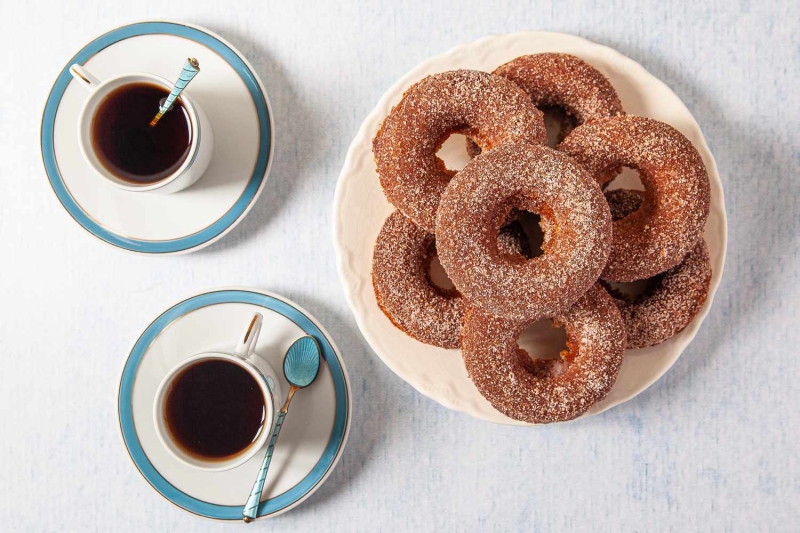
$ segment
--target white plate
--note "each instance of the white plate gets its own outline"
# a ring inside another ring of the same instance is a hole
[[[363,335],[376,353],[390,369],[420,392],[447,407],[490,422],[525,425],[498,412],[481,396],[468,377],[458,350],[446,350],[422,344],[395,328],[378,307],[371,282],[371,263],[374,243],[385,219],[394,209],[383,195],[373,159],[371,142],[383,120],[409,86],[430,74],[457,69],[491,70],[520,55],[545,52],[573,53],[596,67],[611,80],[629,114],[652,117],[672,125],[691,140],[704,160],[711,182],[712,204],[705,235],[710,249],[713,272],[709,296],[694,321],[677,335],[656,347],[628,351],[616,383],[608,396],[589,410],[587,415],[596,414],[630,399],[647,388],[671,367],[694,336],[708,311],[722,275],[727,236],[723,193],[716,165],[696,121],[680,99],[663,83],[637,63],[614,50],[571,35],[543,32],[528,32],[490,37],[462,45],[424,62],[405,75],[388,90],[364,122],[349,149],[337,186],[334,207],[334,240],[340,277],[348,301]],[[538,328],[520,342],[533,353],[554,353],[553,336]],[[445,142],[443,158],[452,162],[456,151],[464,152],[463,144]]]
[[[128,251],[150,254],[184,253],[202,248],[219,239],[241,221],[258,198],[266,181],[273,152],[273,125],[266,92],[255,71],[238,51],[220,37],[205,29],[187,24],[159,21],[148,21],[123,26],[98,37],[81,49],[59,73],[46,103],[41,126],[41,148],[46,171],[53,189],[64,208],[85,229],[100,240]],[[175,79],[187,57],[197,57],[202,70],[186,90],[209,115],[215,134],[214,152],[209,168],[197,183],[185,191],[168,195],[133,193],[118,189],[95,173],[83,158],[78,145],[77,126],[79,112],[89,93],[71,78],[67,68],[74,63],[83,65],[101,80],[123,73],[144,72]]]
[[[156,390],[166,373],[180,361],[196,353],[231,349],[241,327],[258,311],[265,318],[255,352],[279,371],[283,392],[290,389],[280,372],[284,355],[293,341],[304,335],[312,335],[319,343],[324,361],[318,377],[312,385],[296,394],[276,447],[265,485],[258,516],[263,517],[282,513],[308,498],[330,474],[344,449],[350,422],[350,388],[344,363],[333,342],[319,323],[299,306],[281,297],[266,292],[243,289],[219,289],[200,294],[177,303],[154,320],[138,338],[127,358],[120,381],[118,400],[118,415],[124,442],[133,462],[152,487],[172,503],[192,513],[220,520],[241,520],[243,508],[260,468],[264,450],[239,467],[223,472],[209,472],[197,470],[177,460],[163,447],[157,436],[152,414]]]

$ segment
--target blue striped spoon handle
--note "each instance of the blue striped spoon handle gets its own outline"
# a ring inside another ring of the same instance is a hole
[[[316,378],[319,372],[320,364],[320,350],[317,341],[311,336],[303,336],[295,341],[291,346],[284,357],[283,368],[284,375],[290,386],[289,392],[277,418],[275,428],[258,476],[243,510],[243,520],[248,523],[256,518],[265,481],[277,439],[280,432],[290,404],[295,392],[310,385]]]
[[[159,108],[159,111],[150,123],[151,127],[155,126],[161,118],[172,106],[175,100],[181,93],[189,83],[199,72],[199,62],[194,58],[188,58],[185,63],[178,79],[175,83],[171,92],[164,102]]]
[[[265,481],[272,458],[276,442],[288,411],[288,405],[297,388],[293,386],[291,386],[287,399],[276,420],[276,425],[273,433],[265,456],[263,460],[255,483],[244,507],[243,514],[244,521],[249,523],[256,518]]]

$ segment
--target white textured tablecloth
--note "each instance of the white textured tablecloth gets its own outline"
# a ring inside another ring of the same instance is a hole
[[[800,3],[792,1],[743,2],[608,2],[567,0],[529,5],[506,2],[288,2],[196,0],[58,3],[0,0],[0,272],[0,530],[86,531],[207,531],[231,528],[183,513],[157,495],[129,462],[117,430],[115,391],[127,348],[144,325],[165,308],[190,293],[222,285],[246,285],[275,291],[295,300],[318,317],[338,342],[348,366],[354,393],[353,424],[347,449],[329,481],[303,505],[281,517],[246,527],[274,531],[796,531],[800,526],[800,398],[800,261],[798,243],[800,227]],[[455,45],[490,34],[532,29],[567,31],[619,49],[671,86],[695,115],[716,158],[725,189],[729,220],[729,244],[725,275],[713,308],[696,339],[666,376],[639,397],[604,414],[572,424],[528,429],[494,426],[446,410],[416,393],[380,363],[360,336],[340,290],[331,241],[331,208],[335,184],[350,138],[386,88],[414,65]],[[48,186],[39,155],[38,129],[42,105],[59,68],[87,41],[115,26],[144,18],[181,19],[211,28],[241,49],[262,77],[274,107],[277,137],[274,167],[261,199],[243,223],[222,241],[199,253],[171,258],[136,257],[102,245],[79,228],[63,211]]]

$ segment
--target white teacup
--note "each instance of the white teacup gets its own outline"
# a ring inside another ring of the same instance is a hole
[[[94,150],[91,139],[92,122],[99,105],[113,90],[128,84],[145,82],[164,87],[168,93],[174,85],[162,77],[150,74],[140,73],[120,75],[101,81],[81,66],[74,64],[69,69],[74,79],[89,90],[90,94],[80,112],[78,123],[78,135],[80,148],[85,159],[95,172],[120,189],[132,192],[151,192],[163,194],[178,192],[197,182],[210,164],[214,143],[214,136],[210,120],[200,106],[183,91],[180,97],[189,118],[191,130],[191,145],[187,156],[182,165],[171,174],[154,183],[136,184],[121,179],[108,170],[101,162]],[[154,107],[154,115],[159,110]]]
[[[242,334],[233,352],[208,352],[195,355],[183,360],[168,372],[158,387],[155,398],[153,412],[155,427],[158,438],[171,455],[188,466],[207,471],[222,471],[232,469],[246,462],[265,446],[273,432],[278,408],[281,404],[282,398],[278,377],[271,365],[259,357],[254,350],[261,328],[263,317],[257,312]],[[193,364],[207,360],[223,360],[237,365],[249,373],[260,387],[264,399],[265,413],[261,428],[256,439],[246,448],[235,455],[221,459],[206,459],[190,454],[181,447],[170,432],[165,414],[167,397],[174,380],[182,371]]]

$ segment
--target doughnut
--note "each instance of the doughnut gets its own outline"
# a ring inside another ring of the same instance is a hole
[[[457,70],[428,76],[408,89],[384,121],[373,141],[373,152],[381,185],[389,201],[415,223],[430,233],[435,232],[435,217],[440,197],[455,172],[447,169],[442,160],[436,156],[436,152],[451,134],[458,133],[466,135],[475,140],[482,149],[489,150],[508,143],[520,141],[536,144],[546,144],[546,134],[542,114],[519,87],[508,80],[488,73],[468,70]]]
[[[444,348],[456,348],[460,346],[460,327],[467,304],[456,289],[442,289],[431,282],[429,273],[430,263],[436,255],[435,237],[414,224],[399,211],[395,211],[386,220],[378,236],[373,253],[372,274],[373,286],[379,307],[395,326],[420,342]],[[514,222],[501,230],[498,236],[498,245],[508,255],[520,254],[530,257],[530,249],[519,222]]]
[[[642,294],[634,298],[630,298],[614,287],[606,285],[606,289],[615,300],[626,328],[628,349],[642,348],[657,345],[681,331],[692,321],[703,305],[708,294],[712,272],[708,248],[704,240],[700,239],[693,249],[679,265],[647,281],[647,288]],[[639,191],[619,189],[605,192],[614,221],[620,219],[636,211],[643,201],[643,194]]]
[[[708,247],[702,238],[679,265],[648,280],[648,287],[643,294],[631,300],[612,288],[608,289],[617,304],[626,327],[628,349],[643,348],[659,344],[683,330],[694,318],[702,307],[707,297],[710,285],[712,272]]]
[[[531,423],[548,423],[573,419],[583,414],[595,403],[605,397],[614,384],[622,362],[625,343],[625,328],[613,300],[598,283],[592,287],[567,311],[553,319],[554,326],[566,328],[567,350],[562,351],[559,359],[531,359],[526,351],[519,348],[518,338],[529,322],[509,321],[473,308],[466,313],[462,333],[462,354],[468,374],[478,390],[498,411],[513,419]]]
[[[615,90],[607,78],[599,70],[574,55],[559,53],[542,53],[521,56],[498,67],[493,73],[508,79],[523,89],[538,109],[557,108],[565,112],[566,120],[562,121],[562,128],[559,141],[563,140],[574,127],[590,120],[620,115],[624,114],[621,102]],[[468,140],[467,145],[468,154],[474,156],[481,152],[475,144]]]
[[[613,223],[613,242],[607,264],[601,278],[608,281],[626,282],[650,278],[679,264],[701,237],[710,208],[710,188],[708,176],[702,159],[690,141],[671,126],[653,119],[628,115],[594,120],[577,127],[557,148],[576,160],[602,185],[614,178],[622,165],[637,169],[645,187],[643,203],[638,211]]]
[[[546,147],[517,143],[496,148],[473,159],[451,180],[442,197],[437,216],[436,234],[439,259],[450,278],[464,296],[483,310],[504,318],[530,321],[554,315],[567,309],[596,282],[606,262],[612,238],[612,223],[608,205],[599,187],[586,172],[569,157]],[[544,235],[543,254],[532,259],[502,254],[497,245],[497,232],[513,207],[539,214]]]

